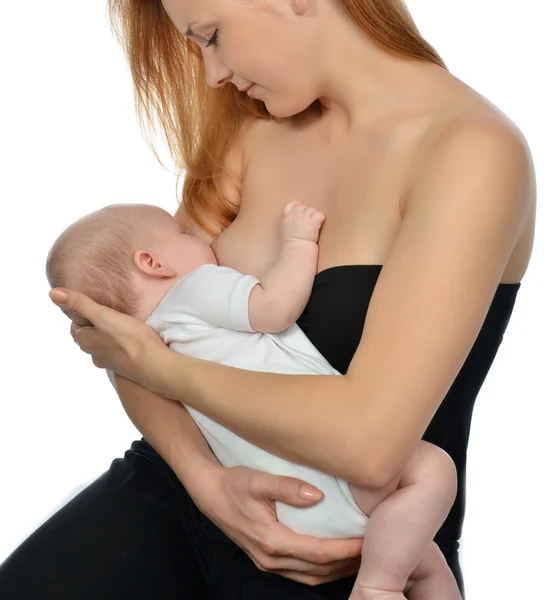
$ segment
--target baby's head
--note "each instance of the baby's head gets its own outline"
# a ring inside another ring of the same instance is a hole
[[[183,231],[178,221],[167,212],[157,206],[138,204],[120,204],[108,206],[83,217],[68,227],[55,241],[47,257],[46,274],[51,287],[63,287],[83,292],[97,302],[119,311],[145,320],[176,281],[200,265],[217,263],[214,253],[207,243]]]

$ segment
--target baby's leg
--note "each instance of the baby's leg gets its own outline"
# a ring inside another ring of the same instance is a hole
[[[349,485],[357,503],[366,515],[370,515],[364,538],[361,565],[350,600],[366,599],[391,600],[404,598],[403,591],[407,590],[410,600],[462,600],[456,582],[438,547],[431,541],[446,518],[455,499],[457,488],[457,476],[453,461],[442,449],[421,440],[402,473],[383,490],[371,489]]]

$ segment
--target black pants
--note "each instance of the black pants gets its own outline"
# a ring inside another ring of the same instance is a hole
[[[114,460],[109,470],[62,508],[27,539],[0,567],[0,599],[5,600],[268,600],[314,600],[325,599],[348,600],[355,577],[312,587],[257,569],[250,558],[201,513],[169,467],[145,440],[134,442],[124,458]],[[456,548],[441,547],[462,590],[463,586]]]

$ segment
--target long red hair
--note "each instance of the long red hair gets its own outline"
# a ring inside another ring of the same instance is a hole
[[[165,11],[160,0],[107,0],[111,24],[128,58],[135,89],[135,104],[143,132],[156,156],[160,160],[154,141],[158,124],[162,131],[177,169],[185,174],[181,200],[189,217],[211,235],[216,235],[231,223],[237,214],[237,209],[222,193],[218,184],[226,154],[242,124],[249,117],[271,119],[264,103],[241,94],[232,84],[213,89],[206,84],[204,67],[199,46],[182,35],[176,28]],[[351,17],[369,37],[385,50],[397,55],[433,62],[447,69],[446,65],[436,51],[421,35],[403,0],[338,0]],[[214,232],[207,220],[218,226]]]

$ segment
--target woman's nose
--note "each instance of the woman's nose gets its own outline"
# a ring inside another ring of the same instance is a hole
[[[205,62],[206,78],[206,83],[211,87],[215,88],[220,87],[231,80],[232,72],[220,61],[214,57],[210,56]]]

